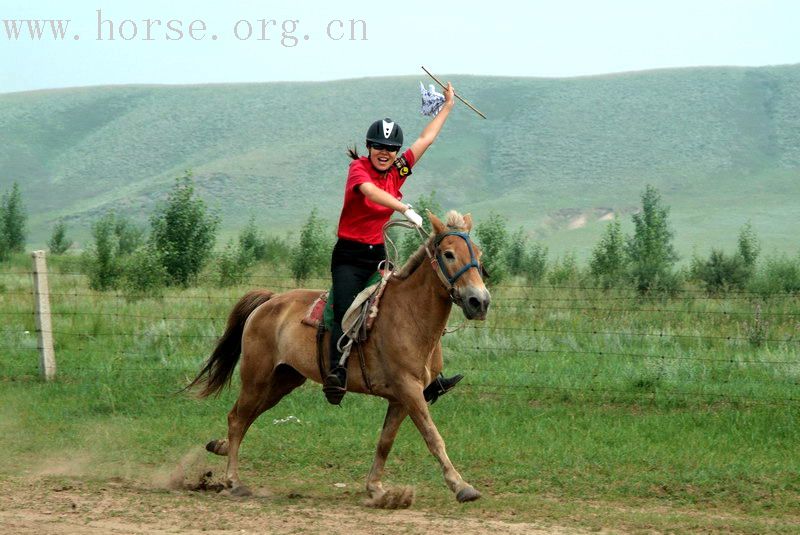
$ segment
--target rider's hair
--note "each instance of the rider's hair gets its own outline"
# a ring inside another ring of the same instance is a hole
[[[360,158],[360,156],[358,153],[357,147],[354,144],[353,147],[347,149],[347,153],[351,159],[356,160]]]

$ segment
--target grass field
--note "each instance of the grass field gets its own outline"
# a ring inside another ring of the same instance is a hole
[[[466,380],[431,409],[453,461],[465,479],[485,494],[483,500],[458,506],[444,484],[438,467],[410,422],[404,424],[388,462],[385,483],[416,486],[416,510],[444,515],[610,531],[797,533],[800,516],[800,297],[786,295],[764,300],[745,293],[713,299],[689,289],[672,299],[642,299],[626,292],[564,287],[531,287],[518,280],[494,289],[489,319],[445,336],[445,372],[465,372]],[[51,286],[58,369],[58,380],[47,385],[39,380],[29,260],[22,256],[0,266],[0,311],[4,335],[0,347],[0,481],[10,486],[27,477],[52,486],[69,479],[89,496],[112,481],[153,481],[193,450],[226,432],[225,417],[237,394],[236,384],[217,399],[201,400],[177,392],[195,375],[223,328],[229,310],[238,297],[253,286],[280,290],[295,286],[283,269],[261,265],[247,287],[220,289],[211,286],[167,291],[162,299],[129,301],[119,294],[91,292],[70,258],[51,259]],[[269,489],[276,498],[262,506],[265,511],[298,496],[320,508],[357,507],[383,419],[385,401],[349,394],[341,410],[326,404],[318,385],[306,384],[258,420],[242,446],[242,478],[252,486]],[[143,501],[206,503],[207,494],[157,492]],[[223,470],[225,459],[203,454],[197,462],[216,472]],[[328,280],[312,280],[305,286],[327,288]],[[454,309],[451,325],[461,323],[462,313]]]

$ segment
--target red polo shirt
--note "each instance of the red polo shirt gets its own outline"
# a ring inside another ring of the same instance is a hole
[[[392,216],[393,210],[370,201],[363,194],[357,186],[369,181],[399,200],[403,198],[400,189],[408,175],[402,176],[397,166],[393,165],[384,176],[374,169],[368,157],[364,156],[351,162],[347,179],[343,207],[338,226],[338,237],[372,245],[383,243],[382,228]],[[409,171],[415,162],[413,152],[409,149],[401,156],[405,158]]]

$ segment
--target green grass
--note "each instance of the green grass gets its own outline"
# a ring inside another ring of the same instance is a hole
[[[677,69],[566,79],[454,76],[458,89],[490,117],[484,121],[459,106],[404,190],[407,200],[438,191],[441,206],[472,212],[481,220],[493,209],[507,216],[512,226],[522,225],[558,255],[573,249],[583,258],[603,229],[595,210],[608,207],[628,220],[647,182],[659,188],[671,210],[681,255],[720,244],[732,246],[738,229],[750,219],[766,250],[792,252],[793,237],[800,233],[798,205],[788,200],[800,197],[800,130],[796,111],[800,105],[800,65],[782,67]],[[131,86],[81,88],[0,95],[0,144],[0,190],[18,180],[30,212],[30,244],[43,245],[57,219],[67,218],[73,238],[86,242],[91,222],[111,208],[143,221],[186,167],[195,170],[199,193],[223,216],[223,235],[241,226],[252,213],[260,225],[274,233],[296,229],[308,214],[310,198],[332,225],[338,218],[347,163],[344,147],[361,141],[366,125],[375,117],[391,116],[403,125],[409,141],[419,134],[427,120],[418,114],[417,76],[312,83],[285,83],[196,86]],[[568,230],[571,218],[587,214],[586,228]]]
[[[418,509],[596,528],[603,526],[648,531],[793,532],[800,516],[800,358],[799,297],[781,296],[760,302],[767,340],[761,347],[751,343],[755,302],[742,293],[714,300],[690,291],[670,300],[640,299],[624,291],[602,292],[585,289],[512,287],[525,283],[512,280],[509,286],[493,289],[493,308],[486,324],[473,324],[444,338],[446,372],[465,371],[467,379],[431,409],[454,463],[465,478],[483,492],[487,498],[465,508],[455,504],[434,461],[411,423],[404,423],[388,463],[386,483],[416,485]],[[232,303],[251,286],[290,287],[284,268],[262,265],[247,288],[221,289],[210,287],[168,291],[163,300],[128,301],[123,297],[88,291],[84,277],[55,274],[50,278],[59,379],[48,385],[38,380],[29,275],[7,273],[27,269],[27,258],[19,257],[0,268],[0,305],[4,335],[0,372],[0,478],[12,478],[66,455],[87,459],[83,474],[98,484],[113,476],[133,479],[175,464],[188,451],[226,433],[225,417],[236,396],[236,385],[216,399],[201,400],[177,392],[196,373],[222,329]],[[318,504],[358,503],[383,418],[385,402],[363,396],[348,395],[341,410],[325,404],[318,386],[308,383],[254,423],[242,448],[243,478],[252,485],[270,488],[280,495],[298,491]],[[71,259],[53,259],[51,269],[73,271]],[[342,496],[332,485],[344,481],[352,491]],[[209,456],[208,464],[222,470],[225,459]],[[273,424],[291,414],[301,423]],[[459,324],[462,314],[456,309],[450,324]],[[327,281],[316,280],[306,286],[327,287]]]

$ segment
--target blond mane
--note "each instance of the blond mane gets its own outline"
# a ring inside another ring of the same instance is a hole
[[[426,249],[432,246],[432,243],[436,236],[433,233],[408,259],[402,267],[394,273],[395,278],[404,279],[411,275],[416,269],[427,257]],[[451,210],[446,213],[445,225],[448,230],[466,232],[466,223],[462,214],[454,210]]]

